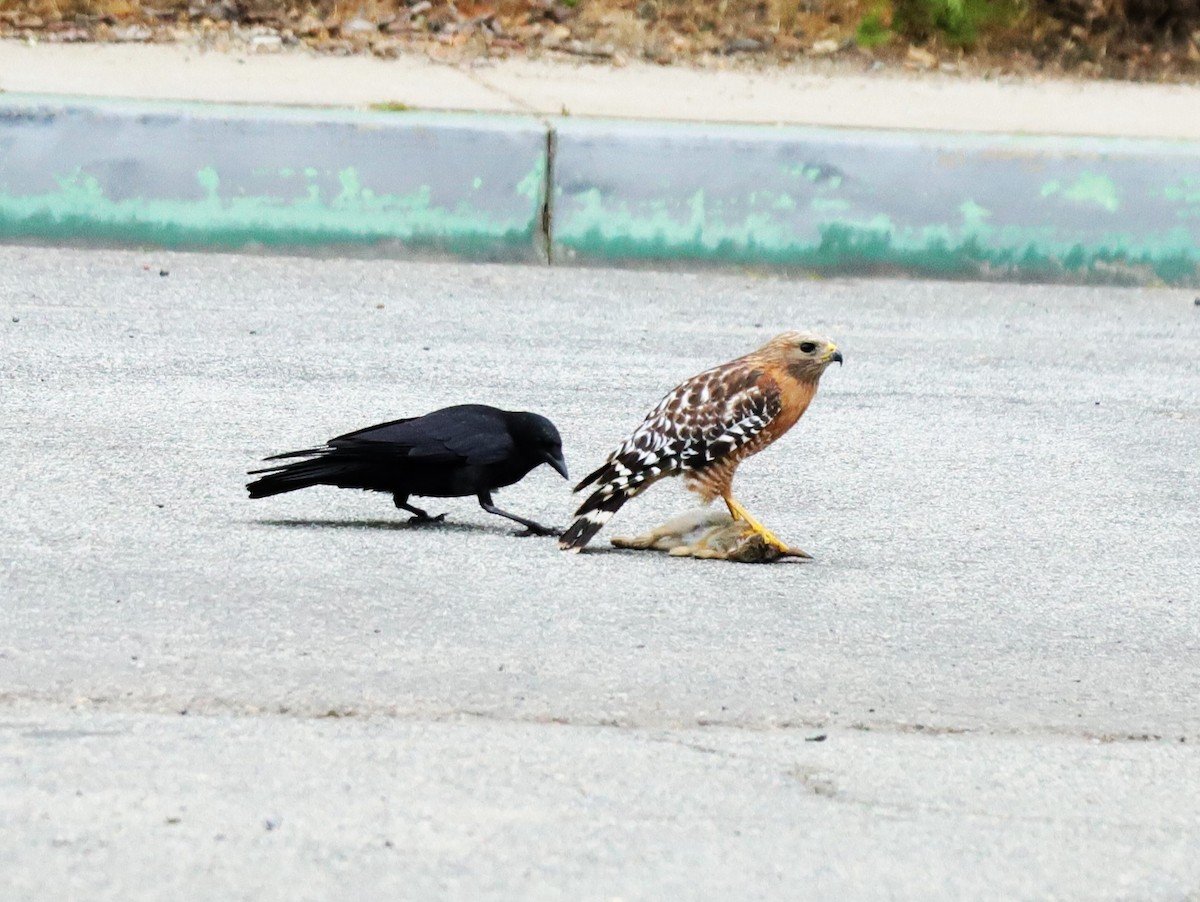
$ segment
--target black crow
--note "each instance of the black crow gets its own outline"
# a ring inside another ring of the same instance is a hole
[[[493,506],[491,491],[517,482],[538,465],[546,462],[567,479],[559,432],[549,420],[535,413],[506,411],[483,405],[458,405],[417,417],[387,422],[333,438],[323,447],[278,454],[264,460],[307,459],[251,471],[249,475],[266,474],[246,485],[251,498],[260,498],[317,485],[327,485],[392,493],[395,507],[414,513],[413,522],[442,520],[445,514],[434,517],[407,502],[410,496],[455,497],[475,495],[483,509],[525,525],[529,534],[550,535],[553,530]]]

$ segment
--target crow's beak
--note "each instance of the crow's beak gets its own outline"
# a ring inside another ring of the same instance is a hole
[[[566,463],[561,454],[548,454],[545,457],[545,462],[551,466],[565,479],[569,479],[568,471]]]
[[[834,350],[830,358],[830,362],[837,362],[840,366],[843,362],[843,358],[842,353],[838,350]]]

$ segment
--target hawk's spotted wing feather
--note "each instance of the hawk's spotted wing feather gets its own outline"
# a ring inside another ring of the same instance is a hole
[[[693,376],[666,395],[605,463],[576,486],[576,491],[593,484],[597,487],[576,511],[576,520],[561,539],[563,547],[582,548],[622,504],[662,478],[707,468],[731,456],[761,433],[782,408],[781,393],[773,378],[745,357]]]

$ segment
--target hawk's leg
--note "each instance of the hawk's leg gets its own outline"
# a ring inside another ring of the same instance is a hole
[[[439,522],[443,521],[446,515],[445,512],[432,518],[427,512],[408,503],[408,494],[394,493],[393,500],[396,508],[408,511],[415,516],[409,521],[412,523],[426,523]]]
[[[723,496],[731,516],[746,523],[754,533],[762,537],[765,542],[782,552],[787,552],[794,556],[806,558],[812,557],[808,553],[796,548],[792,548],[784,543],[753,517],[729,492]]]
[[[561,530],[552,529],[498,508],[494,506],[490,492],[482,492],[477,495],[482,510],[510,519],[526,527],[526,532],[519,535],[527,536],[532,535],[548,536],[561,534]]]

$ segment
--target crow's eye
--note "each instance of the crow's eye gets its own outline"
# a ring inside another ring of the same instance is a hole
[[[804,354],[812,353],[817,347],[816,343],[810,341],[807,341],[800,343],[799,348]]]

